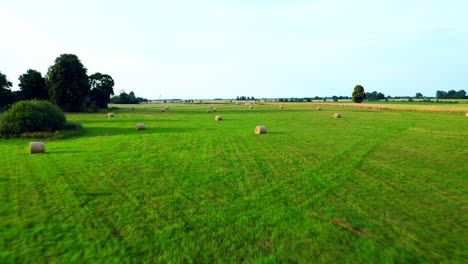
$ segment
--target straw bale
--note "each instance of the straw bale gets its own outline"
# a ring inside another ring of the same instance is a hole
[[[138,123],[136,126],[136,130],[144,130],[145,128],[145,127],[144,123]]]
[[[30,142],[29,153],[31,154],[40,153],[44,153],[45,151],[45,146],[44,142]]]
[[[256,126],[255,131],[256,134],[266,134],[267,132],[267,128],[264,126]]]
[[[220,121],[223,120],[222,116],[220,115],[216,115],[215,118],[216,121]]]
[[[108,113],[108,117],[112,118],[113,116],[114,118],[114,114],[115,113],[112,112]]]
[[[341,114],[340,113],[336,113],[332,116],[335,118],[341,118]]]
[[[315,108],[319,111],[321,111],[323,109],[320,107]]]

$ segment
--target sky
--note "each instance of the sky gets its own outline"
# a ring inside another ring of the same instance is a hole
[[[137,96],[152,99],[234,98],[238,96],[253,96],[257,98],[277,98],[331,96],[350,96],[355,85],[362,84],[367,92],[376,91],[392,96],[413,96],[419,92],[426,96],[434,96],[437,90],[468,90],[468,0],[389,0],[385,1],[365,0],[312,0],[308,1],[290,0],[169,0],[79,0],[0,0],[0,70],[13,84],[13,90],[18,90],[18,77],[29,69],[39,70],[44,76],[59,54],[70,53],[77,55],[88,70],[88,75],[99,72],[111,75],[115,82],[114,93],[134,91]]]

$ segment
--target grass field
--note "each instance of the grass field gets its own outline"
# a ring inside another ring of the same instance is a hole
[[[468,118],[459,113],[410,112],[322,106],[323,111],[318,111],[310,104],[285,104],[285,110],[279,110],[277,105],[257,105],[254,109],[233,105],[216,105],[217,113],[206,114],[207,105],[171,105],[167,113],[158,112],[161,107],[149,104],[115,110],[115,118],[107,118],[106,113],[88,114],[67,114],[68,121],[81,123],[86,130],[83,135],[60,140],[46,140],[46,154],[28,155],[28,139],[0,140],[0,263],[23,262],[101,262],[210,262],[391,263],[444,262],[463,263],[468,259],[468,184]],[[253,132],[256,125],[266,125],[269,134],[257,135]],[[144,122],[147,130],[135,131],[135,124]],[[342,112],[342,119],[331,118],[336,111]],[[216,114],[223,115],[224,121],[213,121]]]
[[[458,100],[459,103],[454,104],[446,103],[422,102],[415,103],[403,102],[369,102],[361,103],[343,102],[317,103],[315,104],[323,106],[342,107],[346,107],[361,108],[383,110],[395,110],[399,111],[420,112],[447,113],[456,113],[463,114],[468,112],[468,100]]]

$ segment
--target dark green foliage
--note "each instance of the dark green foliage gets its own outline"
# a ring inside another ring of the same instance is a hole
[[[114,94],[113,88],[114,84],[114,80],[110,75],[98,73],[93,74],[89,77],[90,83],[90,98],[93,103],[99,108],[107,108],[107,104],[110,102],[110,96]]]
[[[138,103],[145,103],[149,102],[149,100],[145,98],[139,97],[135,98],[137,99]]]
[[[39,132],[52,132],[65,128],[66,120],[65,116],[61,110],[47,101],[31,100],[29,101],[20,101],[16,103],[2,116],[0,124],[0,136],[5,137],[12,137],[21,135],[22,133]]]
[[[9,80],[8,82],[6,75],[5,75],[0,72],[0,108],[1,108],[5,107],[11,104],[13,99],[13,95],[11,90],[12,84]]]
[[[364,87],[360,85],[356,85],[352,94],[352,100],[356,103],[361,103],[366,97],[365,90],[364,92]]]
[[[437,99],[463,99],[468,98],[466,95],[466,91],[462,90],[459,90],[458,92],[454,90],[449,90],[448,92],[442,91],[437,91],[436,94]]]
[[[51,101],[61,108],[63,111],[74,112],[78,112],[83,110],[82,108],[84,100],[89,93],[90,89],[89,79],[87,75],[87,70],[76,55],[72,54],[62,54],[55,60],[55,64],[49,67],[46,77],[46,83],[49,88],[49,94]]]
[[[366,98],[370,101],[374,101],[381,100],[385,99],[385,95],[383,93],[375,91],[374,91],[370,93],[365,93],[366,97],[364,98]]]
[[[120,95],[112,97],[111,100],[112,103],[119,104],[139,104],[139,100],[136,97],[133,91],[131,91],[128,95],[125,91],[121,91]]]
[[[42,76],[41,73],[35,70],[29,69],[26,73],[22,75],[18,78],[19,82],[19,86],[21,91],[20,95],[22,100],[37,99],[49,99],[49,94],[48,90],[46,86],[45,80]]]
[[[423,98],[423,97],[422,93],[416,93],[415,98],[419,99]]]

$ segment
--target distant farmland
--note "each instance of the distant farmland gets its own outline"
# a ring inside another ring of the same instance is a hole
[[[109,119],[106,112],[87,114],[67,114],[68,121],[81,123],[85,129],[84,135],[58,140],[46,140],[46,154],[28,155],[29,139],[0,140],[0,262],[57,262],[61,263],[78,262],[296,262],[305,263],[328,262],[372,263],[465,262],[468,257],[468,213],[468,118],[463,103],[446,111],[422,110],[418,104],[413,111],[383,104],[388,110],[345,107],[324,104],[284,104],[284,110],[279,109],[280,104],[255,105],[252,110],[244,105],[224,104],[213,105],[217,113],[207,113],[208,104],[150,104],[134,106],[120,106],[113,110],[115,117]],[[257,124],[266,126],[269,133],[262,135],[253,134]],[[145,123],[146,130],[136,131],[136,123]],[[341,120],[331,117],[337,112],[342,114]],[[166,105],[171,106],[165,113],[159,111]],[[220,114],[223,121],[215,121],[214,116]]]

